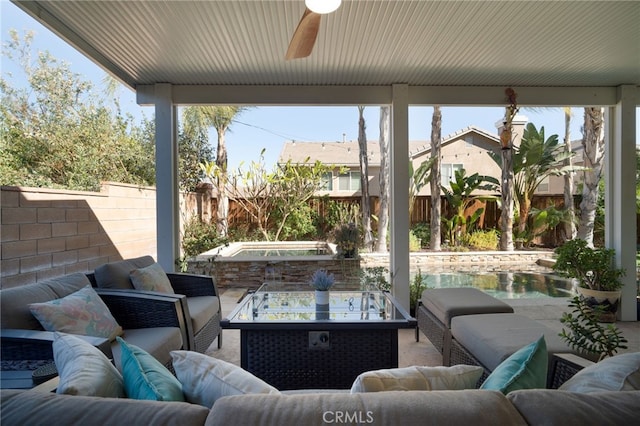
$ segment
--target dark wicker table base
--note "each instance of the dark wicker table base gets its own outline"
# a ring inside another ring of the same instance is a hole
[[[349,389],[357,376],[366,371],[387,368],[394,368],[398,366],[398,329],[335,329],[327,328],[329,339],[327,348],[310,348],[309,337],[310,330],[299,329],[289,330],[241,330],[241,364],[243,368],[280,390],[303,389]]]

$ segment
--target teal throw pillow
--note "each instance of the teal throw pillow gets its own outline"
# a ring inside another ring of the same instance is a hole
[[[164,401],[184,401],[184,397],[181,384],[173,374],[162,364],[147,352],[136,346],[128,343],[118,337],[117,340],[121,347],[121,361],[125,392],[129,398],[134,399]]]
[[[541,336],[538,340],[520,349],[502,362],[496,368],[482,384],[481,389],[497,390],[501,392],[505,395],[512,391],[520,389],[528,389],[545,388],[546,386],[548,363],[548,356],[544,336]]]

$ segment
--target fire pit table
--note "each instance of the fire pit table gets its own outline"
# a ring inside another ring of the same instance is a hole
[[[221,322],[222,328],[241,330],[241,367],[281,390],[296,389],[348,389],[359,374],[365,371],[398,367],[398,329],[415,327],[416,322],[397,302],[390,293],[378,290],[330,291],[329,305],[316,305],[314,291],[309,291],[307,285],[302,284],[296,290],[276,284],[263,284],[257,291],[248,294],[231,314]]]

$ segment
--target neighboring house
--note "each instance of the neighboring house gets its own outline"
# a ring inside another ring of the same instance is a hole
[[[278,161],[279,165],[290,160],[297,163],[320,161],[325,164],[334,166],[332,172],[326,175],[325,189],[318,194],[338,198],[351,197],[360,195],[360,178],[359,147],[357,141],[330,142],[305,142],[291,141],[284,144]],[[500,167],[489,157],[489,152],[501,153],[499,134],[501,129],[497,128],[497,133],[492,133],[474,126],[470,126],[443,138],[441,150],[441,183],[446,186],[454,177],[455,171],[464,168],[469,176],[474,173],[491,176],[499,180],[501,175]],[[380,152],[378,141],[369,141],[367,145],[370,195],[376,197],[379,193]],[[409,141],[409,156],[415,171],[421,163],[431,158],[430,141]],[[563,195],[563,177],[549,177],[539,187],[536,194],[545,195]],[[516,117],[514,124],[515,145],[519,144],[526,122],[526,117]],[[582,164],[580,140],[571,143],[577,153],[573,164]],[[429,185],[425,185],[418,195],[423,196],[431,195]]]

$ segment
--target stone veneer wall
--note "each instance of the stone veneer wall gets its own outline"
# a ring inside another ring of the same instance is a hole
[[[327,258],[327,256],[308,256],[308,259],[297,257],[289,259],[281,258],[276,261],[266,258],[262,260],[239,260],[231,258],[217,258],[213,261],[205,260],[189,260],[188,272],[213,276],[218,286],[222,288],[243,288],[256,289],[266,281],[273,281],[289,283],[305,283],[309,281],[314,271],[318,269],[325,269],[330,273],[334,274],[336,281],[334,288],[348,288],[359,282],[360,259],[343,259]]]
[[[424,272],[483,271],[537,271],[544,270],[549,271],[549,267],[553,264],[553,250],[536,250],[534,251],[516,251],[508,252],[498,251],[476,252],[413,252],[410,256],[410,268],[415,269],[419,268]],[[363,267],[369,267],[380,266],[389,267],[389,258],[388,254],[366,253],[361,253]]]

